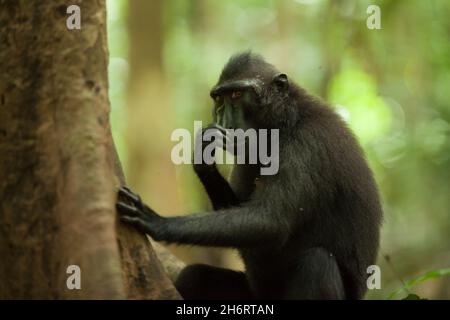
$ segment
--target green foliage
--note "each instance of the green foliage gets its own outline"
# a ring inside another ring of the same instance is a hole
[[[347,120],[350,126],[357,134],[364,145],[381,137],[389,132],[391,124],[391,111],[389,107],[378,94],[377,86],[374,77],[355,67],[349,67],[344,69],[332,79],[329,92],[329,100],[336,105],[337,109]]]
[[[108,42],[110,58],[108,71],[109,83],[109,93],[111,108],[111,117],[110,115],[113,136],[118,152],[122,161],[122,165],[126,168],[126,147],[124,143],[123,134],[126,122],[126,94],[128,70],[128,38],[126,24],[127,4],[126,0],[107,0],[107,20]]]
[[[426,299],[420,298],[418,295],[414,294],[409,294],[408,296],[401,300],[428,300]]]
[[[450,268],[442,269],[430,271],[424,274],[417,277],[411,279],[405,283],[403,287],[393,292],[389,295],[388,299],[393,299],[404,291],[410,294],[403,300],[421,300],[417,295],[409,293],[411,288],[417,285],[426,281],[446,276],[450,276]]]

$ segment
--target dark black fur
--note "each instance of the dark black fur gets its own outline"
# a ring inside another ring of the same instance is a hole
[[[287,299],[361,299],[366,291],[367,267],[375,263],[379,242],[379,231],[382,215],[377,188],[362,151],[354,137],[343,121],[326,103],[314,98],[284,76],[278,77],[279,72],[258,55],[244,53],[232,57],[221,74],[218,86],[246,79],[260,79],[262,84],[255,104],[246,106],[244,120],[254,128],[280,128],[280,171],[275,176],[259,176],[259,165],[239,165],[234,168],[230,184],[220,175],[215,166],[197,165],[195,169],[210,197],[215,211],[172,218],[162,218],[146,206],[139,207],[141,201],[134,201],[137,208],[118,203],[119,210],[125,214],[124,220],[133,224],[157,240],[186,244],[232,247],[239,249],[246,268],[244,273],[201,265],[188,266],[180,275],[176,283],[177,288],[185,298],[264,298]],[[131,198],[133,193],[121,190]]]

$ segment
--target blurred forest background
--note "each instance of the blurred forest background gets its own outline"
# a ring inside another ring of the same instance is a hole
[[[189,165],[176,166],[171,162],[170,153],[175,143],[170,140],[170,133],[177,128],[186,128],[193,132],[193,120],[211,121],[211,105],[209,90],[215,83],[225,62],[235,52],[250,49],[261,54],[309,91],[328,100],[347,121],[363,145],[381,191],[385,215],[379,260],[382,272],[382,290],[370,290],[368,299],[403,298],[409,293],[404,290],[391,294],[402,287],[416,285],[409,290],[424,298],[450,299],[450,191],[450,92],[450,2],[445,0],[422,1],[416,0],[367,1],[363,0],[286,0],[274,1],[242,0],[238,1],[184,0],[108,0],[108,31],[110,54],[109,80],[113,134],[127,175],[127,181],[153,209],[166,216],[202,211],[209,207],[207,196]],[[179,247],[171,249],[186,262],[201,262],[242,269],[237,254],[226,250]],[[381,30],[369,30],[366,26],[367,8],[372,3],[381,7]]]

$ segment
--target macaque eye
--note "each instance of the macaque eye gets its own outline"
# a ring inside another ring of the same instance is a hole
[[[231,98],[233,99],[241,97],[242,93],[241,91],[235,91],[233,92],[232,93]]]
[[[216,102],[220,102],[222,99],[221,95],[216,95],[214,98],[214,99]]]

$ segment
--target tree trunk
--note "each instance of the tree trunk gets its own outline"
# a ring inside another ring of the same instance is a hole
[[[123,180],[111,136],[108,117],[109,111],[107,69],[108,62],[105,19],[105,0],[76,2],[80,5],[82,19],[81,30],[67,30],[66,25],[66,1],[0,1],[0,125],[0,262],[0,298],[84,298],[89,299],[144,298],[177,298],[178,294],[164,273],[145,237],[121,225],[116,226],[115,202],[117,185]],[[68,265],[78,265],[81,270],[81,290],[68,290],[66,283],[68,276],[66,272]]]

